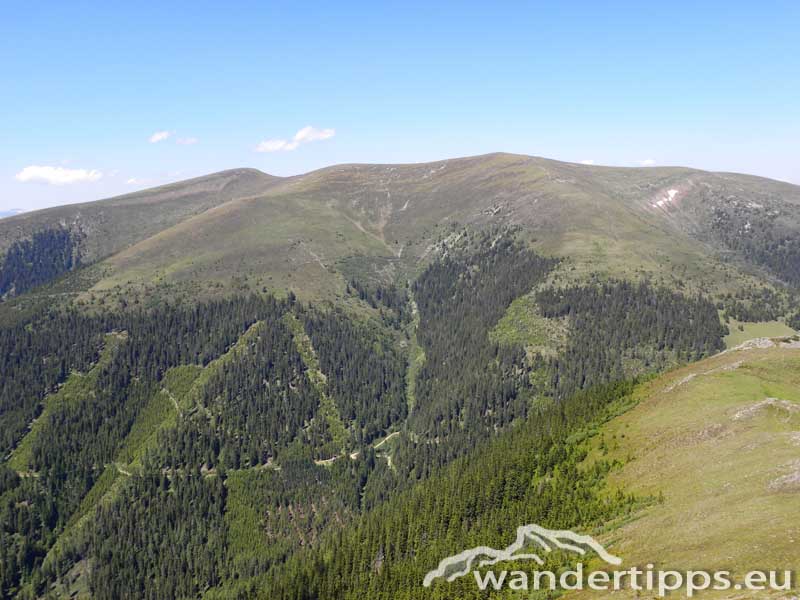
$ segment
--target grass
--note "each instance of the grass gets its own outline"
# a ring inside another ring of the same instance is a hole
[[[241,169],[213,174],[186,181],[141,191],[101,201],[67,205],[26,213],[14,219],[3,219],[0,223],[0,255],[17,238],[55,224],[81,222],[92,232],[81,246],[84,263],[103,258],[174,225],[192,216],[212,208],[233,198],[248,195],[267,188],[281,181],[252,169]]]
[[[197,281],[222,285],[226,288],[243,286],[253,290],[267,289],[278,293],[292,288],[300,297],[314,300],[343,296],[346,280],[337,267],[340,260],[350,257],[393,257],[393,251],[371,232],[360,229],[344,214],[323,203],[294,195],[290,198],[266,196],[233,201],[186,220],[117,254],[104,263],[110,272],[91,289],[98,295],[168,283],[181,284]],[[203,294],[215,291],[213,287],[203,290]]]
[[[366,281],[401,281],[410,276],[431,257],[432,244],[455,226],[517,225],[534,248],[546,254],[567,258],[552,276],[563,282],[582,280],[595,272],[602,277],[645,278],[692,293],[702,292],[716,297],[763,280],[733,260],[721,260],[718,250],[692,237],[693,209],[705,210],[698,193],[705,188],[721,193],[733,186],[749,195],[793,198],[796,194],[792,186],[743,176],[710,174],[683,168],[632,169],[584,166],[513,154],[493,154],[422,164],[400,165],[341,165],[282,180],[250,170],[228,172],[89,205],[80,205],[81,220],[96,228],[86,242],[87,260],[102,259],[91,268],[92,277],[84,280],[77,273],[69,276],[64,288],[81,292],[78,300],[92,307],[138,302],[143,305],[176,295],[188,301],[246,290],[285,293],[289,288],[306,300],[342,300],[346,278],[354,275]],[[49,222],[72,222],[75,207],[61,207],[8,219],[9,242],[30,226],[43,227]],[[687,196],[670,211],[653,210],[652,200],[668,188],[680,189]]]
[[[664,501],[646,509],[634,519],[605,535],[603,540],[628,566],[653,563],[664,568],[684,569],[730,570],[740,577],[751,569],[800,569],[800,556],[796,551],[800,533],[797,510],[800,487],[780,483],[783,476],[798,471],[800,416],[800,352],[794,348],[769,348],[726,353],[683,368],[639,387],[639,405],[606,424],[592,441],[589,462],[598,458],[619,460],[624,466],[610,476],[610,487],[645,496],[663,495]],[[797,409],[786,409],[760,405],[767,398],[779,398]]]
[[[410,331],[408,351],[408,366],[406,372],[406,393],[409,413],[413,410],[416,404],[416,383],[418,374],[425,362],[426,358],[424,350],[419,343],[417,339],[416,333],[419,327],[420,319],[416,303],[412,298],[411,302],[412,310],[412,322],[409,328]]]
[[[490,338],[497,343],[512,345],[522,345],[529,353],[538,352],[547,355],[555,355],[566,343],[567,325],[564,320],[549,319],[542,316],[533,296],[529,294],[515,299],[506,311],[504,315],[490,333]]]
[[[749,340],[757,338],[768,338],[789,337],[797,334],[797,332],[781,321],[755,322],[741,322],[731,319],[728,325],[730,331],[729,335],[725,336],[724,341],[727,348],[732,348]]]
[[[95,509],[100,505],[110,503],[120,491],[126,478],[118,469],[116,464],[108,464],[103,472],[83,499],[75,513],[71,516],[64,530],[58,537],[54,545],[48,552],[45,558],[45,565],[56,559],[79,538],[77,534],[82,531],[94,514]]]
[[[417,341],[416,334],[411,335],[408,351],[408,367],[406,371],[406,393],[409,412],[413,410],[416,404],[416,383],[418,374],[425,362],[426,358],[424,350]]]
[[[195,382],[200,376],[204,369],[197,365],[184,365],[167,370],[162,383],[162,389],[155,394],[137,417],[126,439],[123,448],[118,455],[117,461],[126,465],[135,466],[139,465],[147,449],[157,442],[157,437],[160,431],[176,426],[178,414],[186,409],[180,406],[186,404],[185,399],[192,389]]]
[[[88,575],[91,568],[87,559],[81,559],[59,580],[52,584],[48,592],[51,597],[58,598],[68,598],[71,600],[91,600],[92,597],[90,592]],[[35,595],[29,587],[28,594]]]

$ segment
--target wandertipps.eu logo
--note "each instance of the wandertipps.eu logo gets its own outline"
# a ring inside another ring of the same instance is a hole
[[[610,553],[592,537],[567,530],[551,530],[533,524],[518,527],[514,542],[505,548],[497,549],[487,546],[478,546],[444,558],[435,569],[427,573],[422,582],[428,588],[438,579],[451,582],[472,572],[477,587],[481,590],[540,591],[563,591],[586,590],[605,592],[628,590],[649,592],[663,598],[671,592],[681,591],[689,598],[704,590],[723,591],[790,591],[794,589],[794,573],[790,570],[750,571],[737,578],[729,571],[657,569],[651,562],[644,566],[632,566],[626,569],[613,569],[622,564],[622,559]],[[579,561],[572,567],[556,571],[545,569],[547,555],[556,551],[562,555],[575,554]],[[518,563],[529,561],[534,567],[528,570],[500,570],[489,568],[500,563]],[[589,570],[581,559],[588,557],[592,552],[606,563],[604,569]]]
[[[427,573],[423,581],[423,586],[428,587],[438,578],[444,578],[449,582],[468,574],[471,570],[484,568],[501,562],[516,561],[533,561],[540,566],[545,565],[542,555],[558,550],[573,552],[581,556],[585,555],[588,547],[607,563],[613,565],[620,565],[623,560],[606,551],[604,547],[588,535],[581,535],[568,530],[550,530],[534,524],[518,526],[515,541],[510,545],[501,549],[484,546],[476,547],[448,557],[441,560],[437,568]]]

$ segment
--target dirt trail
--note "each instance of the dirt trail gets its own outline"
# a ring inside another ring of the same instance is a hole
[[[172,401],[179,416],[183,418],[183,414],[176,399],[172,393],[167,388],[163,388],[163,390],[169,397]]]
[[[305,242],[300,242],[301,247],[318,263],[323,270],[327,272],[329,271],[319,255],[309,248]]]
[[[317,465],[329,465],[340,458],[344,457],[344,454],[340,454],[326,459],[318,459],[313,461]],[[387,436],[379,442],[373,445],[373,448],[377,450],[379,448],[388,441],[399,435],[402,432],[396,431]],[[355,451],[348,455],[351,460],[356,460],[360,455],[360,451]],[[387,461],[390,467],[392,466],[391,455],[387,455]]]
[[[400,431],[397,431],[392,433],[387,436],[382,440],[380,442],[373,446],[375,450],[376,449],[380,448],[382,446],[388,441],[393,438],[400,435]]]
[[[402,254],[402,246],[396,251],[388,244],[383,234],[382,229],[380,235],[374,233],[368,230],[359,222],[345,214],[342,213],[344,217],[360,231],[371,238],[379,242],[388,249],[390,253],[391,253],[399,258]]]

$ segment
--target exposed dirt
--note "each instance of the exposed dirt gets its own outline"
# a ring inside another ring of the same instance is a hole
[[[788,401],[775,398],[767,398],[762,401],[739,410],[732,416],[732,420],[739,421],[752,418],[770,408],[776,409],[780,412],[785,412],[788,419],[793,414],[800,413],[800,405]]]
[[[788,468],[790,472],[771,481],[768,487],[771,491],[780,492],[800,492],[800,460],[796,460],[784,466],[783,468]]]

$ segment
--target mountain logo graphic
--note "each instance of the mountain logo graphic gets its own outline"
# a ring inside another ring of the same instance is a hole
[[[620,565],[623,560],[606,551],[604,547],[591,537],[566,530],[550,530],[533,524],[517,527],[515,542],[503,549],[497,549],[485,546],[476,547],[448,557],[441,560],[436,569],[427,573],[423,581],[423,587],[429,587],[436,578],[444,578],[450,582],[469,573],[474,567],[478,568],[492,565],[504,561],[532,560],[541,566],[545,562],[538,553],[522,552],[526,546],[531,546],[531,542],[541,548],[542,552],[549,553],[555,549],[571,551],[582,556],[587,553],[587,547],[592,550],[605,562],[612,565]]]

